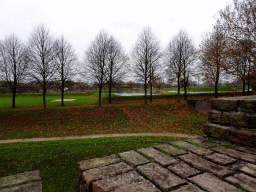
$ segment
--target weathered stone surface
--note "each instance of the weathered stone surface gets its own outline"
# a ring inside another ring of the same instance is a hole
[[[148,157],[152,159],[156,162],[162,165],[163,166],[167,166],[178,162],[175,158],[171,157],[168,156],[155,149],[151,147],[147,147],[149,148],[144,148],[136,150],[138,151],[138,152],[143,154]]]
[[[251,192],[255,192],[256,190],[256,179],[246,175],[242,173],[237,173],[239,174],[236,174],[232,176],[226,178],[224,179],[231,183],[239,187],[241,187],[246,190]]]
[[[217,147],[215,147],[211,149],[213,150],[220,153],[225,154],[231,157],[243,160],[249,162],[254,163],[255,165],[256,161],[256,156],[251,154],[246,153],[232,149],[221,146]]]
[[[231,164],[236,162],[237,160],[222,154],[216,153],[212,154],[207,156],[205,156],[205,160],[206,159],[210,160],[216,163],[224,166],[227,165]]]
[[[256,165],[254,164],[243,162],[239,162],[239,163],[232,165],[231,168],[232,170],[236,170],[236,171],[238,170],[243,171],[243,172],[248,174],[249,175],[256,177]]]
[[[212,109],[218,110],[221,111],[236,111],[237,109],[237,105],[238,101],[236,100],[225,99],[223,98],[219,99],[213,98],[212,100],[211,98]]]
[[[234,145],[234,149],[244,152],[249,153],[256,155],[256,149],[255,148],[251,148],[237,145]]]
[[[119,153],[119,155],[121,158],[122,159],[127,163],[132,166],[136,166],[141,165],[146,163],[150,163],[150,161],[138,153],[132,150],[132,151],[125,152],[121,153]]]
[[[208,136],[209,137],[213,137],[223,140],[227,140],[228,138],[228,130],[231,128],[224,126],[222,126],[214,124],[205,124],[204,127],[204,134]]]
[[[166,169],[155,163],[150,163],[145,165],[139,166],[137,170],[142,174],[145,176],[152,182],[164,190],[167,190],[172,188],[186,183],[185,181],[180,178],[176,176]]]
[[[42,185],[41,181],[37,181],[33,182],[30,182],[26,184],[18,185],[20,186],[15,186],[8,188],[3,189],[1,190],[0,188],[0,192],[42,192]]]
[[[195,185],[187,185],[183,186],[178,189],[174,191],[171,192],[189,192],[187,191],[192,192],[203,192],[203,190],[199,189],[200,188],[193,186]]]
[[[130,166],[123,162],[119,162],[119,163],[97,168],[87,170],[82,173],[82,183],[84,186],[85,190],[89,190],[91,187],[92,182],[101,179],[106,179],[110,177],[114,176],[131,171],[132,169]]]
[[[213,153],[213,151],[211,151],[211,150],[196,146],[192,144],[182,141],[174,141],[176,142],[171,142],[171,144],[176,145],[177,145],[192,152],[198,155],[203,155]]]
[[[82,161],[78,162],[78,174],[80,178],[82,173],[82,172],[90,169],[95,168],[101,167],[112,164],[117,163],[121,161],[116,155],[112,155],[110,156],[109,156],[101,158],[95,158]]]
[[[187,152],[183,150],[178,149],[174,147],[169,144],[161,144],[163,145],[158,145],[153,147],[156,148],[156,149],[164,151],[170,154],[171,155],[175,156],[178,155],[187,154]]]
[[[138,175],[135,171],[130,171],[130,172],[119,175],[106,179],[93,182],[92,187],[93,188],[93,192],[109,192],[113,190],[118,187],[138,182],[143,181],[143,178]]]
[[[240,111],[248,113],[256,113],[256,99],[254,100],[244,100],[240,101],[239,108],[240,106]]]
[[[234,186],[228,183],[223,181],[208,173],[203,173],[205,174],[198,175],[192,178],[189,178],[189,180],[198,185],[205,190],[209,191],[210,192],[242,192],[242,191],[238,189]]]
[[[207,113],[212,110],[211,101],[209,100],[196,100],[195,103],[195,110],[201,113]]]
[[[227,125],[231,125],[240,127],[244,128],[255,129],[256,127],[256,115],[250,115],[246,114],[234,113],[224,112],[221,120],[221,124]]]
[[[237,129],[231,128],[228,131],[228,140],[231,142],[235,142],[240,144],[247,145],[252,147],[256,147],[256,133],[251,132],[251,131]]]
[[[5,177],[1,177],[0,180],[0,188],[5,188],[10,187],[14,185],[19,185],[34,181],[39,181],[41,180],[40,175],[40,171],[38,170],[36,170],[34,171],[22,173],[15,175]]]
[[[176,174],[183,178],[186,178],[194,176],[200,173],[201,172],[196,169],[191,167],[185,163],[184,162],[180,162],[173,165],[169,166],[168,165],[168,169],[175,173]]]
[[[208,118],[210,122],[215,123],[220,123],[221,122],[222,114],[224,112],[218,111],[211,111],[207,114],[209,114]]]
[[[208,171],[221,178],[227,175],[229,175],[233,173],[234,172],[225,167],[218,165],[215,164],[198,156],[191,153],[188,154],[186,154],[178,157],[190,165],[194,167],[203,171]]]
[[[198,138],[194,138],[186,140],[188,142],[196,143],[202,146],[202,147],[209,148],[217,146],[215,144],[210,142],[208,138],[204,137],[196,137]]]
[[[127,185],[117,188],[114,190],[112,191],[115,192],[159,192],[161,191],[151,185],[148,182],[144,181],[140,181],[142,182],[134,183]]]

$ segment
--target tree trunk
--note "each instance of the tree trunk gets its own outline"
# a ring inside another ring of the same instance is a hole
[[[215,82],[215,98],[219,97],[218,96],[218,82]]]
[[[64,106],[64,85],[61,90],[61,105]]]
[[[180,103],[180,77],[178,75],[178,103]]]
[[[101,96],[102,90],[102,86],[100,84],[99,93],[99,107],[101,107]]]
[[[43,91],[43,107],[46,108],[46,88],[44,84]]]
[[[144,99],[146,105],[147,103],[147,83],[145,78],[144,86],[144,90],[145,94],[144,98],[145,100]]]
[[[113,80],[110,80],[109,85],[109,104],[111,104],[111,92],[112,85],[111,81]],[[110,79],[111,79],[111,78],[110,77]]]
[[[16,86],[14,86],[13,89],[12,103],[12,108],[15,108],[15,104],[16,92]]]
[[[241,80],[243,81],[243,93],[245,93],[245,88],[246,84],[245,79]]]
[[[153,99],[152,96],[152,82],[150,82],[150,101],[151,103]]]
[[[187,90],[186,81],[184,84],[184,97],[186,101],[187,98]]]

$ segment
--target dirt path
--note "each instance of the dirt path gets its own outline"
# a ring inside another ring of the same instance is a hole
[[[183,134],[169,133],[127,133],[125,134],[105,134],[93,135],[77,136],[59,137],[40,138],[19,139],[1,140],[0,139],[0,144],[11,143],[28,142],[32,142],[51,141],[70,140],[79,139],[86,139],[103,138],[122,137],[128,137],[147,136],[152,136],[171,137],[190,138],[195,138],[199,136]]]

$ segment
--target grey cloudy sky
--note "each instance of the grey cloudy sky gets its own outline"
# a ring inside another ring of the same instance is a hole
[[[61,0],[0,0],[0,40],[13,33],[20,37],[26,41],[35,27],[40,24],[44,24],[50,31],[54,37],[58,37],[62,35],[73,45],[79,58],[82,59],[85,51],[98,33],[103,29],[113,35],[120,42],[127,53],[129,53],[136,41],[139,34],[144,27],[151,27],[153,31],[159,39],[163,48],[165,48],[170,39],[182,28],[188,31],[197,46],[201,41],[201,36],[211,30],[212,26],[215,22],[214,15],[216,15],[220,9],[224,9],[227,4],[232,2],[232,0],[153,0],[75,0],[71,1]]]

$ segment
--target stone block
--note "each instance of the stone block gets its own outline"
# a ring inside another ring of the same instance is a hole
[[[225,180],[229,182],[238,187],[241,187],[246,190],[250,192],[255,192],[256,190],[256,179],[246,175],[242,173],[237,173],[239,174],[236,174],[232,176],[225,178]]]
[[[138,149],[137,151],[142,154],[152,159],[156,162],[162,165],[163,166],[167,166],[178,162],[175,158],[171,157],[168,156],[155,149],[151,147],[146,148]]]
[[[228,131],[228,140],[231,142],[233,142],[249,146],[254,147],[256,147],[256,133],[251,131],[236,129],[234,128],[230,128]]]
[[[250,113],[256,113],[256,100],[242,100],[239,105],[240,109],[241,112]]]
[[[161,144],[163,145],[158,145],[153,147],[156,148],[156,149],[164,151],[169,154],[175,156],[185,154],[187,154],[187,152],[183,150],[178,149],[174,147],[169,144]]]
[[[231,127],[222,126],[214,124],[205,124],[204,127],[204,134],[208,136],[208,137],[212,137],[217,138],[223,140],[227,140],[228,138],[228,131],[230,128]]]
[[[90,169],[95,168],[101,167],[112,164],[117,163],[121,161],[116,155],[112,155],[110,156],[109,156],[101,158],[96,158],[85,160],[78,162],[78,174],[80,178],[82,173],[82,172]]]
[[[180,162],[173,165],[169,166],[168,167],[169,171],[170,170],[179,176],[183,178],[186,178],[194,176],[200,173],[201,172],[196,169],[192,167],[191,167],[185,163],[184,162]]]
[[[198,175],[194,177],[189,179],[192,182],[200,186],[201,188],[210,192],[242,192],[242,191],[238,189],[234,186],[224,181],[223,181],[208,173],[203,173],[205,174]]]
[[[231,169],[234,170],[238,171],[238,170],[243,172],[254,177],[256,177],[256,165],[254,164],[244,162],[240,162],[231,166]]]
[[[221,124],[226,125],[231,125],[239,127],[252,129],[256,129],[256,115],[251,115],[238,113],[234,113],[224,112],[221,120]]]
[[[159,190],[145,181],[140,181],[142,182],[134,183],[127,185],[117,188],[112,192],[160,192],[160,190]]]
[[[237,162],[237,159],[234,159],[225,155],[217,153],[212,154],[207,156],[205,156],[205,159],[212,161],[215,163],[217,163],[217,164],[225,166],[233,163]]]
[[[0,189],[0,192],[42,192],[42,182],[40,181],[33,181],[35,182],[31,182],[24,184],[16,186],[8,187],[10,188]]]
[[[204,137],[196,137],[198,138],[194,138],[186,140],[188,142],[196,143],[205,148],[209,148],[217,146],[215,144],[210,142],[209,139],[210,138]]]
[[[212,110],[211,101],[209,100],[196,100],[195,103],[195,110],[201,113],[207,113]]]
[[[221,122],[222,114],[224,112],[218,111],[211,111],[207,114],[209,114],[208,119],[210,122],[215,123],[220,123]]]
[[[193,167],[198,169],[202,171],[209,172],[210,172],[219,177],[222,178],[225,176],[229,175],[233,173],[233,171],[232,171],[227,168],[223,166],[217,165],[213,163],[198,156],[191,153],[188,154],[186,154],[178,157],[182,160]]]
[[[236,100],[230,100],[221,98],[219,99],[213,98],[212,100],[211,98],[212,109],[220,111],[236,111],[238,106],[238,101]]]
[[[109,192],[113,190],[118,187],[138,182],[143,181],[143,178],[140,176],[134,171],[130,171],[130,172],[115,176],[110,178],[97,181],[93,182],[92,186],[93,190],[93,192]]]
[[[85,190],[91,190],[92,182],[102,179],[106,179],[114,176],[128,172],[132,170],[133,170],[130,166],[123,162],[119,162],[119,163],[97,168],[87,170],[87,171],[82,172],[82,185],[83,185]]]
[[[154,163],[150,163],[140,166],[138,166],[138,171],[156,185],[160,187],[163,190],[167,190],[184,184],[187,182],[176,176],[166,169],[158,164]]]
[[[176,142],[171,142],[171,144],[180,146],[181,147],[194,153],[198,155],[204,155],[213,153],[213,151],[211,151],[211,150],[196,146],[192,144],[182,141],[174,141]]]
[[[125,161],[125,162],[134,167],[135,166],[141,165],[143,164],[150,163],[150,161],[138,153],[132,150],[132,151],[125,152],[121,153],[119,153],[119,157]]]
[[[221,146],[213,148],[212,149],[212,150],[220,153],[225,154],[231,157],[242,160],[252,163],[256,164],[256,155],[254,155],[250,154],[235,150],[236,149],[232,149]]]
[[[176,190],[172,191],[173,192],[203,192],[203,190],[199,189],[200,188],[193,186],[195,185],[186,185],[184,186],[183,186]]]
[[[24,184],[30,182],[36,181],[40,181],[41,180],[40,175],[40,171],[38,170],[34,170],[36,171],[33,171],[22,173],[15,175],[13,175],[5,177],[1,177],[0,180],[0,188],[7,188],[15,185],[19,185]]]
[[[235,149],[243,152],[250,153],[256,155],[256,148],[252,148],[238,145],[234,145],[234,147]],[[255,139],[256,141],[256,138]]]

